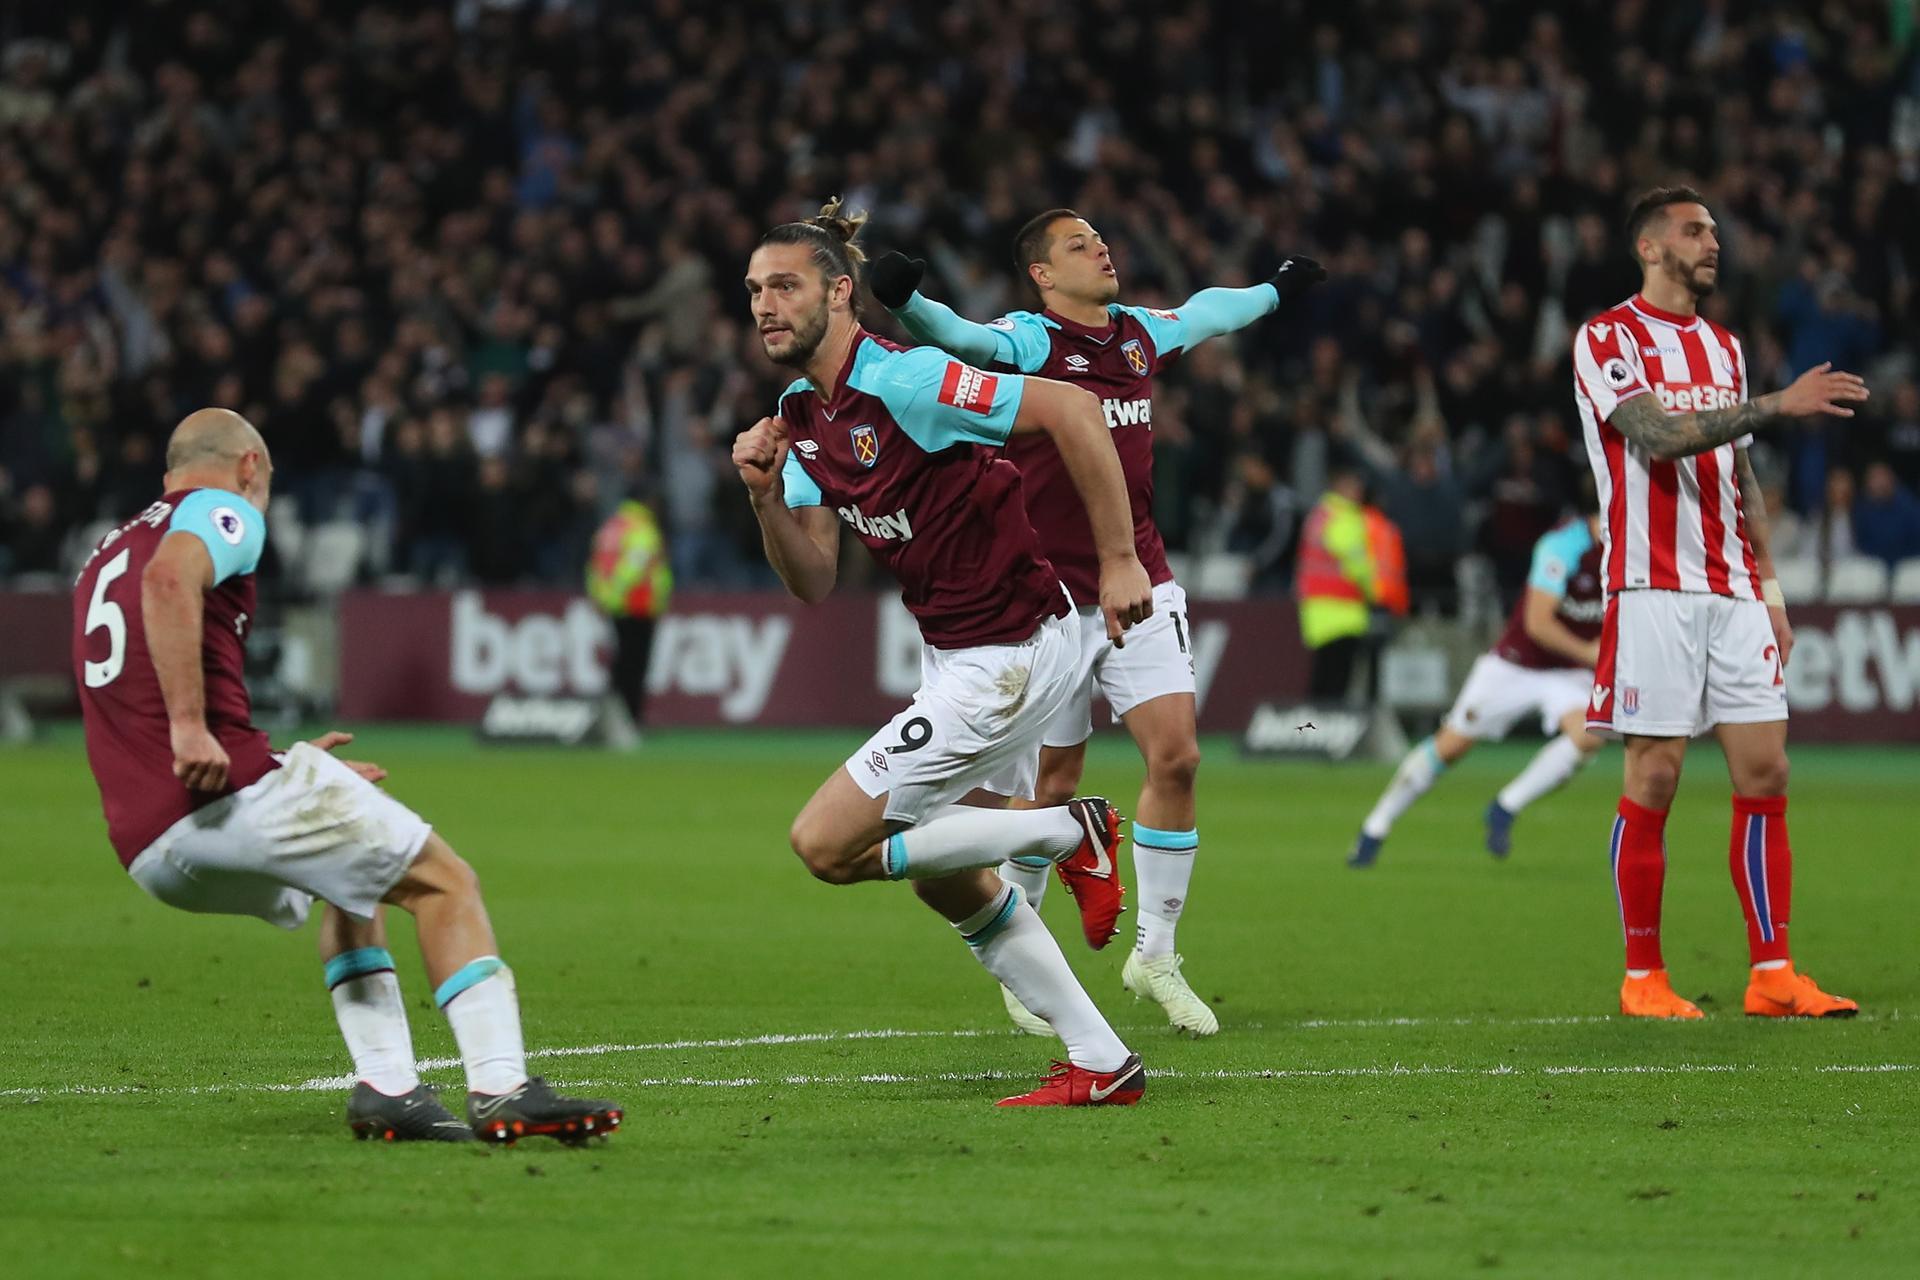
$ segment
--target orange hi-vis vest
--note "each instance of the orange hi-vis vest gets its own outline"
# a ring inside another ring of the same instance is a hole
[[[1365,509],[1367,544],[1374,571],[1373,601],[1398,616],[1405,616],[1410,610],[1410,592],[1403,538],[1396,525],[1380,510],[1370,506]]]
[[[1330,547],[1328,539],[1329,524],[1351,520],[1354,511],[1346,504],[1336,507],[1324,500],[1313,508],[1304,527],[1297,562],[1296,593],[1302,599],[1335,599],[1363,602],[1368,598],[1363,585],[1349,577],[1345,569]]]

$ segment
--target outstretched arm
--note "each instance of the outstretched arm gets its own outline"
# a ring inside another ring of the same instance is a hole
[[[1316,260],[1299,256],[1288,256],[1270,280],[1247,288],[1212,287],[1199,291],[1172,312],[1133,308],[1135,314],[1148,328],[1160,353],[1165,356],[1189,349],[1205,340],[1241,329],[1276,310],[1282,303],[1326,279],[1328,273]]]
[[[1844,406],[1868,399],[1867,387],[1857,375],[1833,371],[1829,362],[1806,371],[1788,388],[1730,408],[1669,416],[1650,395],[1639,395],[1619,403],[1607,421],[1633,444],[1657,459],[1672,460],[1705,452],[1787,418],[1825,414],[1852,418],[1853,410]]]
[[[891,310],[915,340],[937,346],[973,365],[1005,364],[1018,366],[1011,339],[1001,331],[964,318],[946,304],[927,298],[916,290],[903,306]]]

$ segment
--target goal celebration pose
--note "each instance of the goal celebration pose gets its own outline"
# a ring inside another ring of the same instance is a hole
[[[1071,693],[1081,652],[1070,600],[1027,523],[1017,471],[997,455],[1010,436],[1040,430],[1052,436],[1089,512],[1101,552],[1097,599],[1110,638],[1152,615],[1152,587],[1133,547],[1121,467],[1091,394],[1053,381],[982,372],[929,347],[901,351],[859,325],[859,218],[841,217],[837,200],[815,218],[772,228],[753,253],[745,280],[758,333],[768,358],[803,375],[784,391],[776,413],[737,436],[732,455],[759,519],[768,560],[797,599],[817,603],[834,588],[842,523],[897,580],[923,635],[922,684],[912,703],[830,775],[792,822],[791,847],[816,877],[831,884],[904,879],[961,933],[978,960],[1064,1041],[1067,1057],[1038,1089],[1001,1105],[1091,1105],[1136,1103],[1145,1090],[1146,1072],[1090,1000],[1020,888],[993,871],[1010,857],[1043,871],[1054,866],[1077,900],[1088,937],[1105,939],[1120,911],[1119,815],[1099,797],[1032,810],[1007,810],[1005,797],[1031,794],[1041,732]]]
[[[75,588],[72,663],[83,711],[88,757],[100,790],[111,842],[133,880],[161,903],[192,912],[254,916],[291,931],[303,925],[316,898],[325,904],[319,935],[324,974],[357,1077],[346,1118],[360,1138],[507,1141],[540,1133],[573,1141],[617,1129],[623,1112],[613,1103],[562,1097],[527,1073],[515,984],[498,951],[473,870],[419,817],[374,785],[386,775],[375,765],[337,761],[329,753],[352,736],[335,732],[276,754],[252,719],[243,673],[244,646],[256,608],[254,571],[263,547],[272,469],[266,445],[247,420],[225,409],[202,409],[184,419],[169,438],[163,496],[135,518],[104,536],[81,571]],[[462,1053],[468,1085],[465,1123],[450,1113],[418,1078],[406,1013],[380,914],[384,902],[412,913],[430,980]]]
[[[1636,1017],[1697,1018],[1701,1012],[1671,989],[1659,939],[1666,856],[1664,828],[1690,737],[1712,730],[1725,758],[1733,789],[1729,867],[1746,920],[1751,966],[1744,1006],[1748,1015],[1852,1016],[1856,1002],[1828,994],[1793,966],[1788,941],[1793,866],[1787,827],[1787,707],[1784,671],[1794,639],[1769,554],[1766,507],[1746,449],[1754,432],[1793,417],[1846,416],[1869,394],[1861,378],[1820,364],[1783,390],[1751,399],[1741,341],[1696,310],[1717,284],[1720,247],[1715,222],[1699,193],[1685,187],[1654,190],[1637,202],[1628,220],[1628,241],[1644,276],[1640,293],[1585,322],[1573,340],[1575,392],[1605,523],[1603,574],[1608,597],[1588,715],[1589,730],[1625,738],[1625,784],[1608,845],[1627,952],[1620,1010]]]
[[[1160,1003],[1173,1026],[1202,1037],[1218,1031],[1217,1015],[1190,987],[1174,944],[1199,844],[1194,789],[1199,760],[1194,672],[1185,595],[1168,566],[1162,538],[1153,521],[1153,378],[1205,339],[1246,327],[1326,276],[1311,258],[1289,257],[1270,281],[1244,289],[1206,288],[1172,311],[1121,305],[1110,249],[1095,228],[1070,209],[1052,209],[1033,217],[1016,236],[1013,262],[1043,310],[1015,312],[986,324],[969,321],[917,291],[926,263],[889,253],[873,266],[873,292],[914,336],[977,364],[1069,381],[1096,394],[1125,473],[1133,545],[1153,584],[1154,616],[1118,645],[1108,644],[1102,615],[1091,605],[1102,559],[1092,524],[1055,440],[1043,435],[1014,436],[1006,453],[1019,468],[1027,518],[1077,603],[1082,652],[1070,695],[1045,727],[1035,805],[1059,804],[1075,793],[1083,774],[1095,686],[1134,739],[1147,766],[1133,829],[1133,857],[1140,907],[1135,943],[1122,971],[1125,988]],[[1045,888],[1044,872],[1010,861],[1001,872],[1037,905]],[[1021,1029],[1045,1035],[1046,1026],[1005,989],[1007,1013]],[[1108,940],[1088,937],[1097,950]]]

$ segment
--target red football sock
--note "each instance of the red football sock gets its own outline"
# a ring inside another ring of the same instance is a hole
[[[1622,796],[1611,838],[1611,859],[1625,941],[1627,969],[1664,969],[1660,943],[1661,904],[1666,863],[1664,834],[1667,812],[1647,809]]]
[[[1763,797],[1734,796],[1729,868],[1746,919],[1751,963],[1789,959],[1788,928],[1791,904],[1791,854],[1785,816],[1787,799],[1784,795]]]

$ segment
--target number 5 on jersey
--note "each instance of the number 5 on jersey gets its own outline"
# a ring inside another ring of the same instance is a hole
[[[104,662],[84,662],[84,680],[88,688],[100,688],[110,683],[120,675],[125,664],[127,630],[124,612],[120,606],[107,598],[108,588],[128,570],[131,549],[123,549],[99,570],[85,620],[85,633],[89,636],[104,626],[108,634],[109,650]]]

